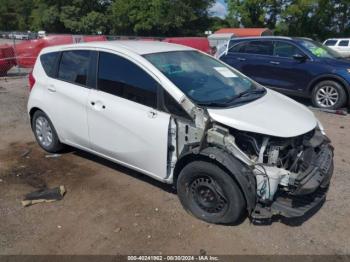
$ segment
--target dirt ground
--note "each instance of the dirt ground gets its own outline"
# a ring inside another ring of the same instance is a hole
[[[27,78],[0,79],[0,254],[194,254],[280,254],[350,254],[350,189],[350,157],[350,117],[317,112],[316,114],[322,122],[335,148],[335,171],[327,201],[317,213],[299,225],[290,225],[277,221],[267,226],[255,226],[247,219],[237,226],[226,226],[210,225],[194,218],[185,212],[171,188],[135,172],[86,153],[70,150],[56,158],[46,158],[47,154],[34,142],[26,113],[26,104],[28,96]],[[23,195],[45,185],[52,187],[64,184],[68,192],[62,201],[39,204],[25,208],[20,205]]]

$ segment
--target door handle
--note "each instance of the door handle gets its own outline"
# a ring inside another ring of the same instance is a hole
[[[271,64],[279,65],[280,63],[281,62],[274,61],[270,61],[270,65]]]
[[[238,57],[237,60],[242,61],[246,61],[246,58],[244,58]]]
[[[105,109],[106,109],[106,106],[100,102],[90,101],[91,106],[93,106],[96,110]]]
[[[153,110],[150,110],[147,115],[148,115],[149,118],[156,118],[157,114],[157,112]]]
[[[51,85],[48,86],[48,90],[51,92],[56,92],[56,87],[55,86],[51,84]]]

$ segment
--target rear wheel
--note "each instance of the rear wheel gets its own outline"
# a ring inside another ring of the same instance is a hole
[[[46,151],[51,153],[55,153],[60,151],[63,149],[63,145],[60,142],[58,136],[54,127],[52,123],[46,114],[39,110],[34,113],[32,120],[32,128],[36,139],[39,145]]]
[[[177,182],[177,188],[178,196],[185,210],[200,219],[210,223],[223,224],[235,224],[240,220],[244,212],[245,206],[245,200],[241,191],[234,179],[218,166],[211,163],[200,161],[195,161],[184,167],[180,173]]]
[[[315,86],[312,92],[312,101],[314,105],[315,106],[320,108],[331,109],[337,109],[345,105],[346,99],[346,94],[344,88],[338,83],[334,81],[330,80],[326,80],[319,83]]]

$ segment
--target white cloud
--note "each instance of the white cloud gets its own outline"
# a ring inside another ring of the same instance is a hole
[[[210,12],[212,16],[216,16],[222,18],[226,17],[227,11],[226,5],[219,1],[215,1],[217,2],[209,9],[209,13]]]

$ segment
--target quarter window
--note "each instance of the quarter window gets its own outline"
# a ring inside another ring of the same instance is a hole
[[[300,50],[298,48],[291,44],[284,42],[277,41],[276,43],[275,41],[274,51],[274,55],[279,57],[290,58],[297,54],[302,54]]]
[[[157,82],[152,77],[139,67],[127,59],[111,54],[104,52],[100,52],[99,58],[98,81],[98,88],[102,91],[154,108],[157,106]]]
[[[349,40],[341,40],[338,45],[339,46],[349,46]]]
[[[47,53],[40,56],[40,60],[46,74],[50,77],[55,77],[55,73],[57,73],[55,69],[57,63],[56,62],[60,54],[59,52],[54,52],[50,53]]]
[[[173,97],[171,97],[164,89],[164,105],[169,113],[177,116],[189,119],[191,119],[190,117],[184,109],[177,103]]]
[[[66,51],[62,53],[62,55],[59,68],[58,77],[61,80],[85,86],[87,83],[87,78],[89,66],[90,56],[92,52],[87,50],[76,50],[72,51]]]

